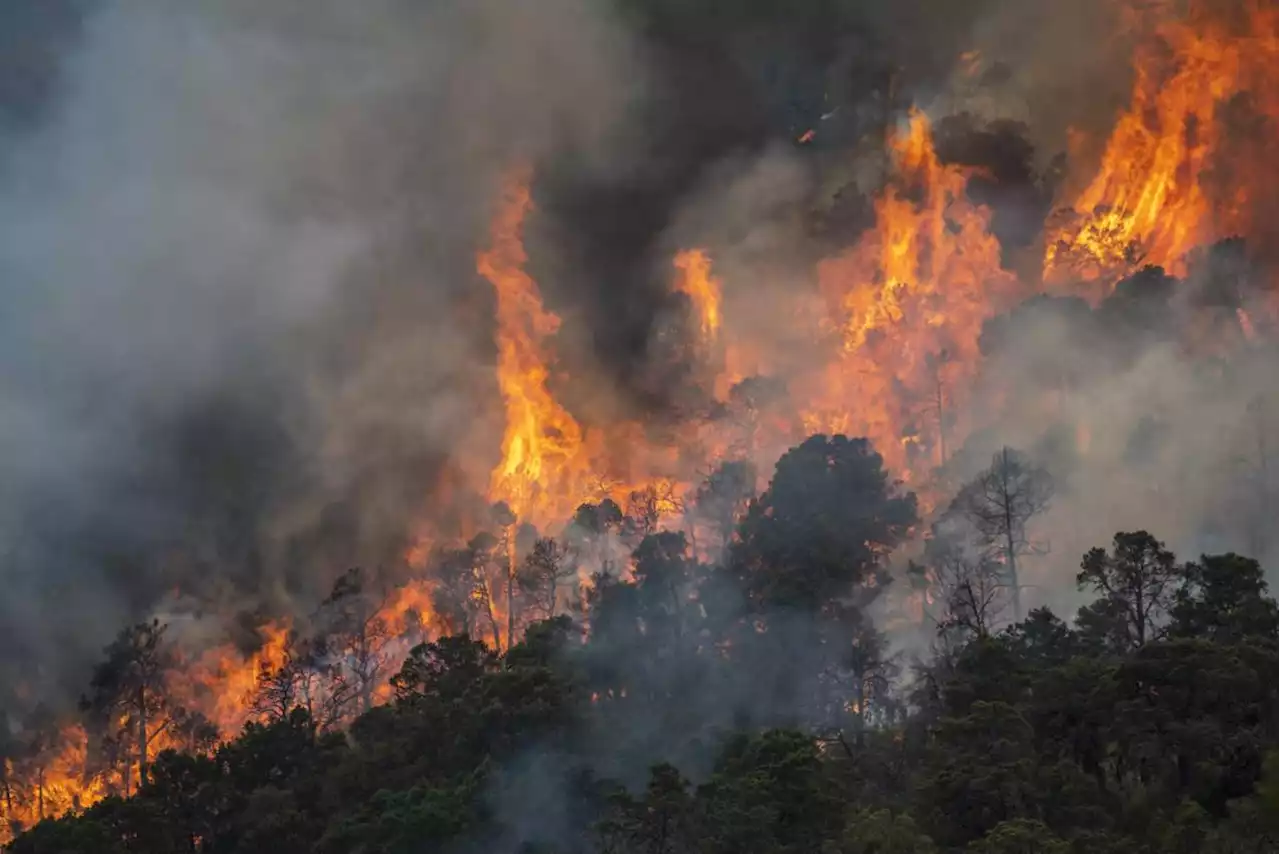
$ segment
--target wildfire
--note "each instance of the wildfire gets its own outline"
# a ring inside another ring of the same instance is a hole
[[[714,342],[718,335],[721,323],[721,290],[719,281],[711,275],[711,260],[702,249],[680,251],[674,258],[673,264],[680,274],[677,278],[676,289],[690,299],[699,321],[703,341]]]
[[[506,426],[501,448],[501,460],[490,474],[489,500],[505,502],[519,521],[545,528],[565,522],[582,502],[609,497],[623,505],[636,492],[672,493],[669,473],[677,448],[648,440],[642,425],[623,420],[594,431],[585,430],[549,390],[551,355],[550,341],[559,328],[561,320],[543,306],[536,281],[523,270],[528,258],[522,242],[523,223],[532,206],[527,168],[515,170],[506,181],[502,202],[492,222],[489,248],[477,257],[477,271],[493,285],[496,297],[497,380],[505,408]],[[715,299],[705,304],[704,321],[714,331],[719,325],[718,288],[709,277],[709,260],[689,267],[708,277],[704,294]]]
[[[1023,295],[1014,276],[1004,269],[988,210],[966,199],[967,170],[939,162],[926,115],[914,109],[888,139],[889,181],[874,201],[875,224],[844,251],[818,263],[816,272],[825,326],[802,313],[804,330],[830,348],[811,364],[791,371],[782,397],[730,389],[769,361],[725,311],[725,292],[706,249],[683,249],[672,258],[672,289],[688,299],[700,357],[715,374],[714,396],[725,411],[733,401],[750,410],[750,441],[734,443],[725,420],[707,418],[651,431],[635,420],[582,424],[555,396],[553,344],[562,321],[544,305],[522,240],[532,206],[529,166],[509,174],[475,269],[495,290],[496,377],[506,422],[498,461],[489,473],[485,498],[508,505],[501,527],[507,551],[467,570],[479,624],[469,627],[494,647],[510,646],[523,627],[513,611],[514,531],[525,521],[555,535],[582,502],[609,497],[651,526],[688,525],[683,503],[699,473],[722,460],[747,456],[767,472],[770,454],[810,431],[868,437],[894,476],[910,481],[928,512],[932,474],[967,437],[966,400],[980,361],[978,342],[983,322]],[[1158,263],[1179,275],[1188,249],[1250,227],[1254,203],[1249,182],[1222,177],[1222,153],[1238,150],[1223,114],[1244,95],[1272,122],[1265,145],[1275,145],[1277,37],[1275,9],[1252,8],[1240,22],[1198,13],[1158,22],[1137,52],[1132,100],[1108,138],[1098,171],[1071,201],[1067,219],[1046,229],[1045,280],[1110,282],[1139,263]],[[261,645],[251,653],[229,643],[187,655],[166,686],[182,705],[207,717],[222,738],[231,737],[251,718],[259,674],[284,665],[296,627],[282,619],[260,627]],[[37,741],[38,749],[19,759],[5,759],[3,781],[24,780],[24,791],[2,804],[1,816],[19,825],[89,805],[121,787],[92,764],[86,732],[75,724]],[[375,621],[384,628],[386,665],[371,694],[380,700],[389,699],[388,677],[414,645],[454,626],[433,611],[433,582],[415,578],[380,599]],[[406,565],[419,572],[451,544],[450,531],[417,533],[406,552]],[[578,566],[583,578],[606,562],[625,578],[628,546],[592,541]],[[1240,333],[1252,341],[1267,320],[1238,308]],[[159,732],[147,749],[151,758],[167,747],[185,747],[174,732]],[[1079,422],[1074,442],[1081,455],[1090,453],[1091,425]],[[137,761],[118,762],[125,789],[137,775]],[[960,57],[967,75],[978,72],[982,57],[974,51]],[[920,612],[932,601],[926,588],[914,607]],[[486,490],[460,476],[469,495]]]
[[[523,270],[527,257],[522,240],[522,226],[531,205],[528,169],[519,169],[508,179],[500,208],[492,223],[491,246],[477,257],[477,271],[493,285],[496,297],[497,379],[506,410],[506,429],[502,444],[502,459],[491,475],[490,497],[506,502],[518,518],[544,524],[573,510],[556,498],[576,502],[586,492],[582,462],[583,438],[581,427],[548,391],[549,368],[545,341],[559,329],[559,317],[544,309],[536,282]]]
[[[934,152],[928,119],[917,109],[890,140],[894,180],[875,203],[876,224],[851,250],[818,266],[819,285],[833,307],[842,352],[812,393],[818,405],[805,413],[806,427],[869,437],[893,469],[906,473],[928,462],[945,462],[950,420],[957,414],[956,399],[963,391],[962,381],[976,368],[978,336],[984,319],[1002,308],[1016,286],[1013,276],[1001,268],[999,244],[989,230],[989,212],[965,199],[966,172],[941,164]]]
[[[220,733],[234,735],[251,715],[250,709],[259,674],[263,667],[277,668],[283,659],[290,627],[288,621],[273,621],[260,628],[262,644],[256,651],[246,654],[231,644],[223,644],[200,652],[173,673],[168,681],[168,689],[184,706],[200,710],[217,728]]]
[[[1162,17],[1149,26],[1156,37],[1142,40],[1135,55],[1132,100],[1113,128],[1097,173],[1069,206],[1065,223],[1046,234],[1045,281],[1114,279],[1140,264],[1159,264],[1176,276],[1186,273],[1186,253],[1196,245],[1238,233],[1251,223],[1250,181],[1222,181],[1223,161],[1233,149],[1233,132],[1225,117],[1240,98],[1252,99],[1251,107],[1270,119],[1268,130],[1241,135],[1267,140],[1263,166],[1275,168],[1277,23],[1275,6],[1252,5],[1239,22],[1199,4],[1184,18]],[[1264,169],[1255,174],[1275,174]]]
[[[87,773],[87,737],[82,727],[75,725],[64,728],[51,738],[43,741],[39,749],[17,760],[6,758],[3,762],[4,802],[0,804],[0,815],[6,822],[0,828],[0,840],[6,839],[5,833],[16,827],[28,827],[43,818],[89,807],[107,795],[104,781]],[[25,778],[30,784],[28,790],[22,791],[12,783],[16,778]]]
[[[697,248],[679,251],[671,261],[676,272],[672,290],[687,297],[698,326],[701,356],[715,373],[713,391],[717,400],[726,401],[731,387],[749,374],[748,365],[754,361],[747,357],[747,348],[738,340],[722,334],[724,323],[722,285],[721,280],[713,273],[712,260],[705,250]],[[724,449],[724,443],[716,441],[717,437],[707,436],[712,445]]]
[[[122,763],[115,776],[96,769],[89,759],[90,739],[82,725],[75,723],[56,728],[27,741],[27,750],[17,759],[4,759],[4,780],[9,782],[8,796],[0,806],[0,814],[11,827],[28,827],[43,818],[87,808],[113,792],[129,792],[139,778],[137,755]],[[181,664],[166,673],[166,692],[185,713],[197,712],[209,720],[219,737],[232,737],[250,717],[257,677],[263,665],[278,666],[289,627],[284,623],[269,623],[262,629],[263,643],[258,650],[246,655],[227,644],[201,651],[189,660],[175,649]],[[148,738],[148,756],[152,759],[164,749],[192,750],[194,746],[181,735],[177,726],[164,724]],[[21,792],[11,782],[16,778],[26,780],[30,788]]]

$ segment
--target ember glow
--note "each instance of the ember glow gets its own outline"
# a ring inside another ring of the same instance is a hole
[[[1270,158],[1255,174],[1275,176],[1277,20],[1274,6],[1255,5],[1231,20],[1198,8],[1180,18],[1159,5],[1132,13],[1137,40],[1131,101],[1105,136],[1088,141],[1101,153],[1095,172],[1071,175],[1066,196],[1045,225],[1042,282],[1022,282],[1004,266],[990,211],[966,195],[972,171],[940,161],[926,113],[912,108],[887,137],[884,183],[871,193],[872,223],[793,278],[814,290],[777,309],[778,325],[792,324],[812,353],[798,368],[752,337],[734,310],[747,289],[713,247],[686,246],[661,264],[669,289],[686,305],[696,367],[708,379],[704,400],[657,426],[623,416],[601,423],[576,412],[562,389],[577,380],[557,362],[562,319],[544,303],[525,245],[525,226],[535,214],[532,165],[515,165],[507,174],[474,263],[478,282],[492,290],[495,397],[504,428],[493,456],[464,470],[489,470],[488,481],[436,489],[451,503],[458,494],[510,511],[499,522],[474,527],[501,531],[502,542],[487,551],[477,546],[465,571],[483,618],[466,628],[495,648],[509,647],[521,637],[513,576],[525,555],[515,534],[526,524],[541,536],[560,537],[582,504],[608,499],[652,528],[690,532],[700,558],[713,559],[687,506],[707,472],[723,462],[741,461],[766,474],[784,449],[815,431],[869,438],[895,477],[917,492],[926,515],[946,489],[946,465],[969,436],[987,425],[975,401],[983,323],[1046,286],[1053,292],[1099,299],[1123,276],[1148,263],[1185,275],[1192,251],[1220,238],[1257,232],[1257,212],[1276,192],[1252,179],[1254,164]],[[286,665],[304,618],[278,617],[258,624],[259,647],[249,652],[230,642],[179,650],[181,663],[166,680],[182,707],[204,716],[225,739],[256,718],[253,700],[262,676]],[[79,723],[52,727],[27,760],[5,760],[3,815],[13,826],[28,826],[42,817],[79,809],[136,785],[140,768],[136,753],[108,773],[88,762],[89,738]],[[375,602],[366,625],[377,627],[380,674],[370,693],[381,702],[392,696],[388,679],[415,644],[459,628],[444,617],[427,567],[448,549],[471,548],[476,530],[449,530],[425,517],[405,539],[405,572]],[[550,593],[548,611],[573,601],[602,566],[625,578],[627,555],[607,532],[594,531],[574,548],[569,591]],[[1260,117],[1266,130],[1248,146],[1234,136],[1228,114],[1238,107]],[[1068,440],[1083,457],[1108,437],[1082,419]],[[1264,338],[1270,320],[1233,308],[1240,334],[1251,342]],[[156,732],[147,756],[169,747],[195,749],[176,728]],[[746,384],[753,379],[774,380],[782,391],[771,397]],[[962,72],[974,76],[981,58],[973,51],[961,56]],[[794,142],[812,142],[812,129]]]
[[[493,223],[491,247],[478,257],[477,270],[495,287],[498,358],[497,375],[506,410],[506,430],[502,444],[502,460],[493,473],[490,491],[494,500],[504,500],[521,519],[545,522],[570,512],[584,492],[583,436],[577,421],[550,395],[547,340],[559,327],[560,319],[543,308],[537,285],[523,268],[527,260],[520,231],[531,205],[527,171],[521,171],[508,180],[503,199]]]
[[[978,360],[977,340],[983,320],[1007,306],[1017,287],[1013,276],[1001,268],[999,244],[989,231],[989,213],[965,199],[966,174],[958,168],[941,166],[934,151],[927,118],[915,110],[889,140],[894,176],[876,203],[876,224],[850,251],[818,265],[819,284],[832,306],[831,319],[841,336],[841,352],[813,390],[814,406],[805,413],[807,429],[869,437],[892,468],[908,476],[945,462],[949,418]]]
[[[649,446],[626,462],[609,454],[623,443],[635,444],[640,426],[624,422],[608,426],[608,430],[586,430],[551,392],[552,340],[562,321],[544,307],[537,283],[523,270],[528,258],[522,242],[522,225],[531,208],[528,170],[516,169],[509,176],[492,225],[490,247],[478,256],[477,270],[494,288],[496,303],[497,378],[505,409],[505,430],[500,461],[493,470],[488,491],[489,501],[506,503],[518,520],[544,528],[562,523],[585,501],[611,497],[623,504],[629,492],[662,487],[664,480],[643,464],[652,457],[662,457],[667,449]]]
[[[1045,278],[1047,282],[1115,277],[1144,264],[1160,265],[1173,275],[1184,275],[1189,251],[1215,239],[1254,232],[1255,188],[1248,185],[1248,174],[1264,174],[1276,161],[1277,59],[1277,11],[1273,4],[1256,3],[1235,19],[1210,4],[1197,1],[1188,17],[1148,17],[1163,10],[1162,4],[1133,13],[1136,27],[1153,29],[1153,37],[1139,40],[1134,62],[1134,82],[1130,106],[1118,117],[1096,173],[1070,205],[1063,224],[1046,234]],[[1226,120],[1234,102],[1258,113],[1268,127],[1247,133],[1260,151],[1240,147],[1238,137],[1245,134]],[[1221,171],[1235,167],[1243,180],[1223,182]],[[1222,161],[1235,158],[1245,160],[1232,166]]]
[[[679,273],[676,288],[690,299],[704,341],[714,342],[718,335],[721,323],[721,302],[720,283],[711,275],[711,261],[703,250],[688,250],[677,253],[673,265]]]

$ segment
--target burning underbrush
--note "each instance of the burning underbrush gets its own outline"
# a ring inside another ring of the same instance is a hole
[[[537,215],[537,164],[512,165],[476,258],[477,280],[492,293],[495,388],[505,430],[488,479],[432,493],[456,525],[427,512],[404,538],[409,544],[397,566],[347,571],[324,601],[286,615],[227,620],[182,603],[119,635],[74,714],[38,705],[10,720],[0,792],[0,810],[14,828],[137,788],[154,756],[168,748],[203,751],[255,720],[302,705],[321,728],[337,728],[392,695],[391,678],[413,647],[443,634],[468,633],[496,650],[509,649],[534,620],[577,614],[604,586],[630,580],[634,550],[652,533],[681,532],[692,561],[713,565],[736,540],[736,526],[784,453],[815,433],[867,438],[901,490],[914,492],[926,523],[1006,444],[1020,447],[1056,476],[1061,497],[1048,519],[1067,555],[1128,523],[1195,529],[1266,554],[1275,540],[1238,506],[1274,502],[1276,270],[1262,259],[1275,248],[1276,9],[1251,5],[1233,19],[1210,16],[1199,5],[1183,16],[1143,5],[1131,24],[1142,33],[1130,101],[1105,139],[1081,139],[1040,236],[1044,259],[1035,275],[1009,270],[988,207],[970,198],[970,182],[990,177],[981,168],[943,161],[927,114],[916,107],[898,118],[884,139],[884,181],[869,195],[872,224],[792,276],[794,288],[761,304],[731,242],[683,245],[662,264],[674,313],[670,327],[703,391],[697,403],[661,423],[582,416],[563,401],[578,377],[557,358],[562,318],[545,304],[525,243],[525,228]],[[905,626],[922,621],[934,594],[928,584],[898,584],[887,593],[884,620]],[[882,560],[894,569],[919,553],[925,525],[913,540]],[[779,330],[777,341],[757,334],[763,312]],[[778,343],[803,339],[803,352]]]

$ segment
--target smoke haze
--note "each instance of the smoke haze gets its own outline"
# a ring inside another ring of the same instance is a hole
[[[514,159],[577,151],[585,168],[607,168],[607,138],[641,77],[629,61],[627,37],[583,3],[348,3],[100,4],[59,25],[76,33],[37,116],[6,139],[0,200],[3,312],[0,439],[3,448],[4,629],[10,645],[52,669],[45,678],[79,680],[81,666],[123,622],[147,610],[167,591],[265,599],[268,610],[323,588],[345,563],[389,558],[401,547],[444,459],[466,441],[478,419],[476,386],[491,386],[490,332],[449,321],[463,302],[478,302],[472,258],[500,172]],[[494,436],[481,431],[480,457],[492,457]]]
[[[711,377],[688,349],[687,306],[670,292],[672,253],[707,245],[725,289],[726,325],[754,343],[762,370],[785,379],[805,378],[824,350],[807,320],[822,310],[812,270],[817,259],[855,241],[886,168],[878,124],[914,99],[936,120],[960,111],[1021,122],[1030,151],[1016,191],[993,196],[996,221],[1041,223],[1054,189],[1049,166],[1074,130],[1105,130],[1129,88],[1124,40],[1099,37],[1116,27],[1108,4],[942,3],[872,4],[865,34],[831,33],[816,56],[772,36],[766,21],[712,49],[690,50],[716,31],[686,33],[682,51],[653,37],[663,27],[586,0],[412,3],[405,0],[236,2],[177,6],[156,1],[71,8],[52,36],[38,103],[16,100],[0,163],[0,544],[0,630],[13,653],[4,662],[41,695],[73,697],[101,646],[124,622],[152,612],[268,615],[307,610],[347,565],[397,565],[425,517],[449,521],[486,485],[502,430],[494,386],[491,293],[473,270],[504,172],[516,162],[537,163],[536,212],[527,232],[531,268],[549,307],[565,321],[555,347],[573,380],[562,389],[566,405],[586,422],[639,417],[658,428],[712,408]],[[973,433],[946,472],[951,485],[973,475],[1002,443],[1031,450],[1058,472],[1064,489],[1043,530],[1053,549],[1031,569],[1048,602],[1070,601],[1079,553],[1121,529],[1147,527],[1184,553],[1237,548],[1274,563],[1276,377],[1273,341],[1232,353],[1221,373],[1196,373],[1184,355],[1193,306],[1175,303],[1169,325],[1138,338],[1123,323],[1099,349],[1107,307],[1034,316],[989,355],[976,388],[1002,388],[1003,421]],[[1060,410],[1008,404],[1063,352],[1088,362]],[[956,72],[956,56],[976,47],[983,59],[977,79]],[[1273,475],[1256,484],[1232,474],[1257,465]],[[786,447],[755,449],[763,473]],[[826,91],[828,102],[797,103],[796,90]],[[818,128],[812,153],[793,143],[807,129]],[[1088,429],[1090,453],[1081,458],[1078,431]],[[727,705],[701,710],[716,723]]]

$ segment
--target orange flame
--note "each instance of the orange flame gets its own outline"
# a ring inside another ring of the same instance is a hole
[[[536,282],[522,269],[528,259],[522,243],[522,225],[531,205],[528,169],[521,169],[508,179],[500,210],[493,220],[490,248],[477,257],[477,271],[494,286],[496,298],[498,363],[497,378],[506,409],[506,429],[502,444],[502,459],[491,475],[491,498],[505,501],[519,518],[542,524],[570,511],[572,507],[548,506],[548,498],[584,494],[581,465],[582,431],[575,419],[558,403],[548,390],[549,369],[545,341],[559,329],[559,317],[544,309]]]
[[[72,725],[63,728],[51,743],[19,760],[7,759],[3,761],[4,778],[7,782],[6,796],[0,804],[0,842],[6,841],[13,829],[27,828],[44,818],[84,809],[104,798],[108,793],[104,780],[86,774],[87,737],[82,727]],[[21,790],[15,783],[23,779],[28,785]]]
[[[1248,182],[1242,182],[1224,197],[1214,186],[1215,157],[1228,150],[1231,133],[1220,116],[1225,106],[1238,96],[1252,95],[1271,121],[1271,130],[1263,132],[1272,146],[1261,174],[1274,174],[1277,43],[1276,9],[1257,5],[1248,10],[1243,28],[1197,7],[1184,19],[1163,17],[1154,24],[1155,38],[1140,42],[1135,58],[1135,80],[1129,108],[1118,118],[1095,177],[1072,202],[1064,224],[1046,234],[1045,281],[1114,279],[1141,264],[1158,264],[1176,276],[1186,273],[1186,253],[1196,245],[1235,234],[1249,223]]]
[[[712,342],[717,338],[721,323],[721,290],[719,281],[711,275],[711,260],[701,248],[678,252],[672,264],[679,272],[676,283],[677,290],[689,297],[699,321],[701,334],[705,341]]]
[[[506,502],[518,519],[543,527],[566,521],[582,502],[607,496],[623,504],[632,492],[648,488],[670,493],[668,478],[661,470],[670,466],[675,449],[646,441],[641,426],[627,421],[609,425],[608,432],[584,430],[575,418],[556,400],[549,388],[551,355],[550,340],[561,324],[557,316],[544,308],[536,281],[523,270],[528,259],[522,241],[523,223],[532,206],[529,188],[530,173],[527,167],[515,170],[506,182],[503,199],[491,226],[490,248],[478,255],[477,269],[495,288],[496,310],[497,377],[506,412],[506,426],[501,448],[501,460],[490,474],[489,500]],[[719,324],[718,303],[714,323]]]
[[[908,473],[922,464],[945,462],[949,418],[959,411],[955,403],[978,360],[978,337],[983,320],[1000,309],[1017,286],[1013,276],[1001,268],[999,244],[989,231],[989,212],[965,199],[966,173],[959,168],[941,166],[933,148],[929,124],[923,113],[913,109],[906,126],[889,139],[896,180],[875,203],[876,225],[850,251],[818,265],[819,285],[834,307],[843,352],[810,395],[818,404],[805,413],[806,428],[869,437],[892,469]]]
[[[1018,297],[1016,280],[1001,267],[1000,247],[989,229],[989,211],[965,199],[966,171],[939,163],[926,116],[915,110],[889,140],[891,179],[875,202],[875,225],[846,250],[816,267],[829,327],[833,357],[791,380],[787,401],[761,403],[769,448],[791,442],[803,431],[841,432],[870,438],[892,472],[928,492],[930,471],[966,438],[965,398],[980,359],[977,342],[983,321]],[[1100,280],[1141,260],[1181,271],[1189,247],[1249,227],[1252,186],[1238,181],[1224,192],[1213,160],[1232,145],[1220,113],[1237,95],[1250,94],[1275,124],[1276,13],[1257,6],[1241,28],[1199,13],[1155,25],[1157,38],[1139,47],[1132,101],[1109,137],[1099,170],[1070,204],[1072,220],[1049,231],[1044,264],[1046,280]],[[495,289],[496,378],[506,417],[500,459],[489,474],[488,498],[507,502],[518,519],[544,527],[567,520],[579,503],[608,496],[623,504],[635,492],[665,524],[677,520],[696,467],[730,456],[722,422],[677,426],[660,436],[631,420],[586,428],[553,395],[554,340],[561,320],[544,306],[523,245],[524,224],[532,208],[528,167],[509,175],[492,222],[489,246],[476,257],[476,269]],[[282,620],[262,627],[260,648],[250,653],[228,644],[194,653],[168,681],[176,700],[203,713],[229,738],[249,719],[258,674],[285,661],[291,624]],[[84,729],[70,725],[35,758],[5,761],[6,779],[23,779],[22,796],[3,806],[3,817],[25,826],[44,816],[87,807],[110,792],[108,779],[87,773],[88,744]],[[675,255],[673,289],[688,296],[705,354],[717,370],[716,397],[726,402],[729,387],[768,360],[735,335],[708,252],[694,248]],[[414,579],[391,593],[378,615],[388,634],[387,656],[393,661],[443,629],[433,611],[431,582]],[[505,623],[510,603],[493,567],[486,589],[494,646],[510,645],[521,623]],[[438,538],[433,531],[419,535],[405,555],[412,568],[422,568]],[[1252,340],[1267,318],[1237,310],[1240,333]],[[1079,423],[1075,440],[1080,454],[1090,453],[1090,425]],[[178,743],[163,733],[149,747],[149,755]],[[961,57],[970,73],[979,69],[981,57],[974,52]],[[373,692],[381,700],[389,696],[385,681]]]

